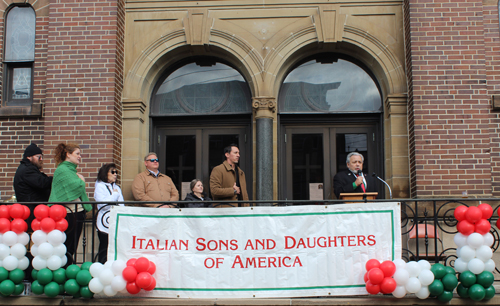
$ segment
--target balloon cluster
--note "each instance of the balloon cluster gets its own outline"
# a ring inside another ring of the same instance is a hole
[[[460,283],[457,288],[457,292],[461,298],[470,298],[475,301],[488,300],[494,297],[495,293],[495,289],[493,285],[494,277],[492,273],[488,271],[484,271],[477,275],[469,271],[464,271],[459,277]]]
[[[31,286],[31,289],[34,294],[39,295],[44,294],[49,297],[54,297],[66,293],[76,298],[82,297],[87,298],[92,298],[93,294],[89,289],[88,284],[92,277],[90,276],[89,268],[92,263],[90,262],[86,262],[82,264],[81,268],[76,265],[69,265],[66,269],[60,268],[54,271],[47,268],[32,271],[32,276],[34,280]]]
[[[15,269],[11,271],[7,271],[4,267],[0,267],[0,296],[6,297],[12,295],[17,295],[21,294],[24,290],[24,286],[23,281],[25,274],[23,270],[19,269]]]
[[[127,265],[122,274],[126,282],[126,290],[131,294],[135,294],[139,293],[141,289],[148,291],[153,290],[156,286],[156,279],[152,276],[156,270],[156,265],[151,261],[144,257],[141,257],[136,259],[134,258],[128,260],[126,264]]]
[[[458,286],[458,281],[455,270],[449,266],[445,266],[439,263],[432,265],[431,270],[434,275],[434,281],[428,286],[428,290],[431,296],[436,296],[440,302],[449,302],[453,297],[453,290]]]
[[[385,261],[381,263],[376,259],[371,259],[366,262],[365,267],[367,271],[364,277],[365,285],[367,292],[374,295],[380,293],[387,294],[391,293],[395,290],[396,286],[396,282],[392,277],[396,270],[395,264],[391,261]]]
[[[493,211],[490,205],[483,203],[476,207],[474,206],[469,207],[462,205],[457,207],[454,211],[454,216],[458,222],[457,226],[457,230],[463,235],[467,236],[475,232],[484,235],[490,231],[491,225],[488,220],[492,215]]]
[[[28,268],[29,264],[29,259],[25,256],[27,251],[26,246],[29,242],[29,236],[26,232],[28,227],[25,221],[30,215],[30,211],[28,207],[17,203],[12,205],[0,205],[0,267],[4,267],[8,271],[12,271],[16,269],[24,270]]]
[[[431,271],[431,266],[429,262],[425,260],[415,261],[411,261],[407,263],[401,259],[395,259],[394,262],[396,269],[394,275],[394,279],[397,285],[396,288],[392,294],[397,298],[403,298],[407,293],[414,293],[419,299],[426,299],[430,295],[428,287],[434,280],[434,275]]]
[[[49,207],[45,205],[38,205],[34,210],[35,218],[31,224],[34,231],[31,238],[33,242],[31,249],[31,253],[33,257],[32,265],[35,270],[40,270],[47,268],[54,271],[66,265],[67,261],[66,254],[67,250],[64,244],[67,235],[63,232],[67,229],[68,224],[65,218],[67,213],[65,207],[60,205],[53,205]]]
[[[107,296],[114,296],[119,292],[123,292],[126,288],[127,282],[123,277],[123,271],[126,267],[126,262],[122,260],[108,260],[104,265],[99,262],[93,263],[90,268],[90,272],[93,278],[89,283],[89,288],[93,293],[97,294],[103,292]]]

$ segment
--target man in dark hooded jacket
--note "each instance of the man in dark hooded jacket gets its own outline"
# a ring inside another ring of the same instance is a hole
[[[49,198],[51,190],[52,178],[40,171],[43,169],[43,154],[40,148],[36,144],[32,143],[26,148],[22,159],[14,177],[14,187],[16,198],[18,202],[47,202]],[[29,208],[33,212],[34,206]]]

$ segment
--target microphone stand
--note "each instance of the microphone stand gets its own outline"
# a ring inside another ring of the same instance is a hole
[[[392,191],[390,187],[385,181],[375,174],[375,172],[373,172],[372,176],[375,177],[381,181],[386,185],[389,190],[390,194],[390,199],[392,199]]]

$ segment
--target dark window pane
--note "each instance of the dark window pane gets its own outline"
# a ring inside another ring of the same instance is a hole
[[[324,183],[323,172],[324,167],[323,152],[323,139],[322,134],[292,134],[292,168],[293,190],[293,200],[309,200],[310,197],[309,192],[310,183]]]
[[[34,61],[35,31],[35,11],[30,7],[14,7],[8,12],[7,19],[5,43],[5,61]]]
[[[180,136],[166,136],[166,157],[165,164],[166,174],[171,177],[179,192],[181,195],[181,188],[182,182],[189,182],[196,178],[196,137],[193,135],[184,135]]]

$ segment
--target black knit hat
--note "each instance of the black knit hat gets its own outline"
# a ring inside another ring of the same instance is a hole
[[[41,150],[35,143],[31,143],[25,150],[23,157],[23,159],[26,159],[28,157],[39,154],[43,154]]]

